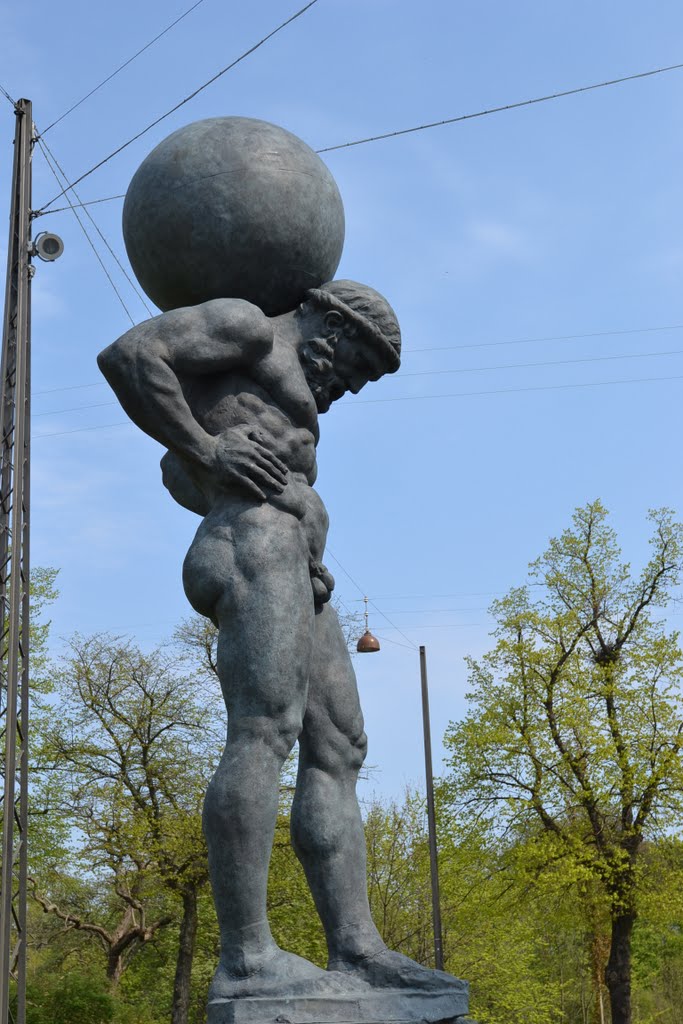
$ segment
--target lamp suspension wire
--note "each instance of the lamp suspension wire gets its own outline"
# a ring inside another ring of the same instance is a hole
[[[31,102],[21,98],[15,105],[16,116],[7,275],[0,369],[0,746],[2,759],[3,785],[0,803],[2,826],[0,874],[0,1024],[26,1024],[28,752],[29,682],[29,563],[30,409],[30,289],[32,273],[30,242],[31,160],[34,134]]]

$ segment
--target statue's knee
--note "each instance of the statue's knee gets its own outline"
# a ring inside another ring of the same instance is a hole
[[[346,733],[340,733],[340,742],[338,746],[338,757],[342,768],[355,772],[359,771],[366,757],[368,743],[366,734],[364,730],[361,716]]]
[[[365,760],[367,754],[368,744],[367,735],[363,729],[356,739],[351,741],[350,745],[351,749],[350,754],[350,758],[352,766],[355,770],[360,770]]]
[[[282,762],[288,756],[297,740],[301,729],[302,717],[295,711],[279,711],[271,710],[270,713],[243,715],[229,714],[229,738],[228,745],[233,757],[244,760],[248,765],[258,763],[259,751],[264,749]]]
[[[358,773],[367,755],[367,738],[361,720],[355,729],[345,730],[331,727],[329,722],[322,728],[316,730],[314,735],[309,734],[304,745],[304,755],[308,764],[330,774]]]
[[[284,761],[293,748],[301,732],[302,720],[300,715],[288,712],[280,715],[264,724],[262,738],[266,746],[280,759]]]

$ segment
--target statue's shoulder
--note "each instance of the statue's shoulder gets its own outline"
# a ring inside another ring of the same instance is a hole
[[[249,301],[237,298],[216,298],[208,301],[195,308],[199,311],[207,323],[213,329],[233,335],[244,334],[254,338],[273,339],[273,322],[260,308]]]

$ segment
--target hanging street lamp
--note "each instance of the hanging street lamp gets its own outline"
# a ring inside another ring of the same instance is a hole
[[[365,608],[364,614],[365,616],[365,631],[358,641],[356,649],[358,653],[374,653],[380,651],[380,644],[378,639],[370,632],[368,621],[368,598],[364,596]]]

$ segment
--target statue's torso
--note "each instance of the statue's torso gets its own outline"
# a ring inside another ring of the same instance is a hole
[[[245,426],[258,433],[259,442],[284,463],[288,470],[288,482],[283,494],[269,493],[267,501],[275,507],[300,517],[324,518],[324,507],[311,487],[317,476],[316,447],[318,438],[317,411],[296,353],[291,346],[278,342],[276,337],[273,352],[256,366],[242,372],[238,371],[181,377],[184,395],[194,417],[207,433],[216,436],[235,427]],[[172,456],[174,473],[165,472],[165,481],[172,495],[182,504],[189,504],[184,498],[183,472],[188,475],[194,488],[198,488],[205,500],[200,513],[205,515],[244,501],[244,492],[238,487],[217,479],[213,473]]]
[[[193,415],[209,434],[218,435],[232,428],[245,426],[258,434],[259,442],[287,466],[287,483],[281,494],[270,490],[266,502],[258,502],[239,487],[222,482],[210,472],[184,462],[187,473],[207,504],[195,510],[205,517],[185,561],[184,578],[186,592],[196,610],[210,616],[218,596],[224,594],[235,572],[230,560],[246,545],[251,552],[253,545],[259,550],[272,544],[281,532],[294,526],[290,516],[297,520],[296,529],[302,531],[303,549],[311,576],[312,595],[323,586],[315,577],[321,567],[329,519],[322,501],[312,486],[316,475],[317,411],[298,361],[286,349],[281,354],[276,351],[259,366],[244,373],[217,374],[183,380],[183,391]],[[184,504],[182,491],[177,495],[165,468],[165,481],[174,497]],[[226,557],[231,567],[226,570]]]
[[[192,379],[185,384],[184,391],[190,407],[196,419],[209,434],[218,435],[231,427],[244,425],[259,432],[263,437],[262,443],[287,466],[290,472],[303,475],[309,483],[313,483],[316,475],[316,439],[310,427],[295,419],[295,409],[286,411],[273,398],[262,384],[246,376],[231,373]]]

